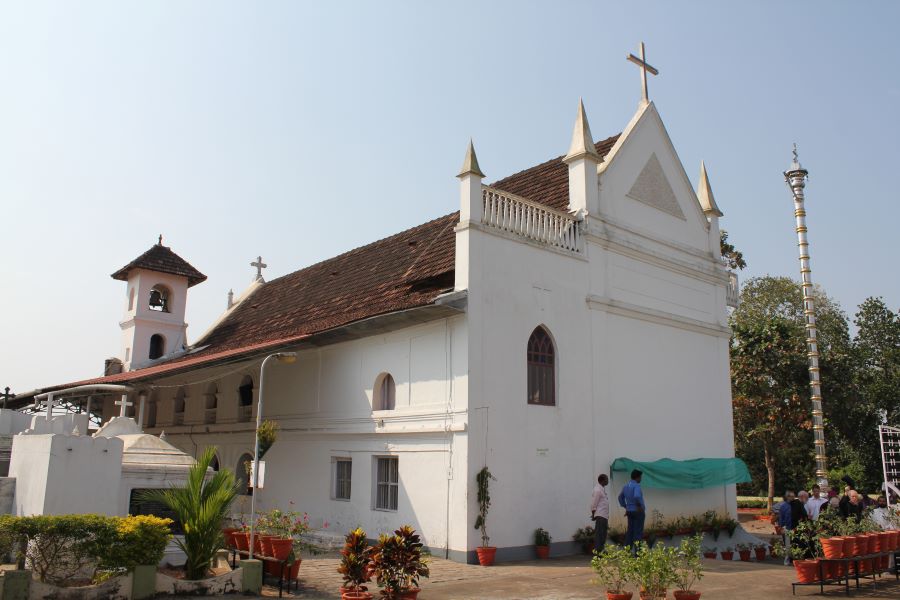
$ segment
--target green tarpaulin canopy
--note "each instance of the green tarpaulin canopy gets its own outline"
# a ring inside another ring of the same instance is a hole
[[[686,460],[676,460],[665,458],[650,462],[641,462],[623,457],[614,460],[611,468],[612,472],[624,472],[628,478],[632,470],[637,469],[643,472],[641,484],[646,487],[672,489],[697,489],[721,486],[728,484],[750,482],[751,478],[745,462],[738,458],[701,458]]]

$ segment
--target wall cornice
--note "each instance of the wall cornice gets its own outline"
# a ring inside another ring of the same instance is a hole
[[[603,310],[610,313],[673,327],[716,337],[731,339],[731,329],[727,326],[706,322],[629,303],[598,295],[590,295],[585,299],[592,310]]]

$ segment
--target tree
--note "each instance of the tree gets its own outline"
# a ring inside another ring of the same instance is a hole
[[[778,482],[793,487],[805,486],[812,478],[812,437],[809,419],[811,412],[809,394],[805,320],[801,285],[788,277],[767,277],[748,279],[741,292],[741,304],[731,316],[732,338],[731,359],[734,408],[736,453],[747,461],[752,473],[759,474],[759,459],[764,463],[770,505]],[[815,288],[820,363],[826,422],[843,430],[850,425],[842,406],[853,397],[851,348],[846,316],[835,301],[827,297],[821,288]],[[778,470],[791,475],[791,479],[780,479]],[[843,437],[839,436],[832,440],[842,447]]]
[[[735,246],[728,242],[728,232],[724,230],[720,230],[720,250],[723,260],[730,269],[735,270],[743,270],[747,265],[743,256],[742,252],[736,249]]]
[[[224,539],[221,526],[238,491],[238,486],[234,473],[226,469],[216,472],[207,480],[207,473],[215,455],[216,447],[208,447],[190,469],[185,487],[154,490],[149,490],[141,495],[142,500],[160,502],[175,512],[184,529],[183,539],[176,538],[176,543],[186,556],[185,573],[186,580],[204,579],[219,548],[223,547]]]

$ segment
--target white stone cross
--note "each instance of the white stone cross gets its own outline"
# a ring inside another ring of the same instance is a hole
[[[128,407],[133,406],[133,403],[128,401],[128,398],[126,394],[123,394],[120,400],[114,402],[114,404],[120,406],[120,416],[123,417],[127,416],[127,411]]]
[[[647,63],[645,59],[645,46],[643,42],[640,42],[639,49],[640,57],[630,54],[626,59],[639,66],[641,70],[642,84],[642,99],[643,103],[649,102],[648,94],[647,75],[648,70],[652,75],[657,75],[659,74],[658,70]]]
[[[46,418],[51,418],[55,407],[60,405],[56,400],[53,394],[51,392],[45,400],[45,404]]]
[[[256,261],[250,263],[250,266],[257,267],[257,272],[256,279],[261,281],[262,277],[262,269],[267,268],[267,264],[263,263],[261,256],[258,256]]]

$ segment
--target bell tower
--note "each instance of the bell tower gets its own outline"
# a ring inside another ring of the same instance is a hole
[[[162,244],[162,235],[156,245],[111,275],[114,279],[127,282],[124,319],[119,323],[122,330],[122,357],[124,370],[129,371],[146,366],[153,361],[179,351],[187,345],[186,336],[187,325],[184,320],[188,288],[204,281],[206,277],[186,261]]]

